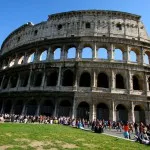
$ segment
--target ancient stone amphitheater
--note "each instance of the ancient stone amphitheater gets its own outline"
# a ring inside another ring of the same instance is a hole
[[[115,11],[91,10],[73,11],[49,15],[47,21],[35,25],[30,22],[13,31],[4,41],[1,47],[0,64],[0,113],[10,113],[30,115],[68,116],[73,118],[77,117],[89,119],[96,119],[94,118],[117,121],[119,120],[126,121],[138,121],[150,122],[150,68],[149,64],[150,52],[150,40],[146,32],[144,25],[140,20],[140,16],[128,13]]]

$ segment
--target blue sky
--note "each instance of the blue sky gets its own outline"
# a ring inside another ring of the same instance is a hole
[[[150,35],[150,0],[1,0],[0,3],[0,46],[6,37],[14,30],[20,26],[28,22],[32,22],[35,24],[47,20],[49,14],[74,10],[97,9],[108,10],[114,10],[127,12],[137,14],[143,17],[141,19],[144,23],[149,35]]]

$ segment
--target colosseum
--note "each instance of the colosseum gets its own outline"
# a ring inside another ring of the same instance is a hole
[[[150,121],[150,40],[143,24],[140,19],[141,17],[137,15],[124,12],[100,10],[84,10],[82,11],[73,11],[60,13],[49,15],[47,21],[35,24],[28,22],[12,32],[3,42],[1,47],[0,60],[0,113],[4,113],[30,115],[69,116],[72,118],[84,118],[92,120],[97,118],[116,121],[120,120],[124,121],[137,122],[141,121],[149,123]]]

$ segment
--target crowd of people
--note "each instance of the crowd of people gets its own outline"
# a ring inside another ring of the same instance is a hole
[[[145,125],[143,122],[137,123],[136,122],[134,123],[124,122],[124,123],[120,121],[117,122],[108,120],[109,121],[95,119],[97,120],[90,121],[86,119],[72,119],[69,117],[53,117],[42,115],[38,116],[26,115],[28,116],[23,115],[9,114],[0,114],[0,122],[26,123],[30,123],[49,124],[59,124],[66,125],[86,130],[90,130],[96,133],[103,133],[106,129],[111,130],[116,130],[116,132],[122,132],[125,138],[130,139],[131,139],[131,133],[133,134],[134,132],[135,136],[135,140],[141,143],[150,145],[150,123],[149,125]]]

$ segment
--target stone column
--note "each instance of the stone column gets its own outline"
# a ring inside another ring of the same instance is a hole
[[[49,47],[47,51],[47,57],[46,61],[51,61],[53,58],[51,54],[51,47]]]
[[[61,56],[60,60],[63,61],[65,60],[65,46],[63,46],[61,50]]]
[[[95,42],[94,44],[94,48],[92,52],[92,57],[94,61],[97,57],[97,46]]]
[[[0,111],[1,114],[4,113],[4,106],[5,104],[3,99],[3,102],[2,107]]]
[[[131,102],[128,112],[128,121],[131,122],[135,122],[134,110],[134,106],[133,102]]]
[[[39,116],[40,112],[40,105],[39,103],[37,107],[36,114],[34,115]]]
[[[14,65],[17,65],[18,64],[18,60],[19,60],[17,55],[16,53]]]
[[[137,58],[137,62],[142,65],[144,64],[144,50],[142,46],[140,49],[139,55],[138,53]]]
[[[12,104],[11,111],[10,109],[10,114],[13,114],[14,112],[14,108],[15,104]]]
[[[146,90],[146,96],[148,91],[149,92],[150,91],[149,88],[150,90],[149,83],[149,76],[146,76],[145,74],[145,78]]]
[[[39,61],[39,57],[38,50],[37,48],[34,55],[34,59],[33,62],[38,62]]]
[[[32,70],[30,70],[30,72],[28,80],[27,86],[30,90],[31,83],[29,82],[31,82]]]
[[[5,77],[5,76],[4,74],[1,82],[0,89],[2,89],[3,84]]]
[[[125,52],[124,61],[127,63],[131,62],[130,61],[130,48],[128,44],[127,47],[127,48]]]
[[[76,100],[75,96],[73,102],[72,115],[72,119],[75,119],[77,114],[75,113],[77,113],[76,110]]]
[[[116,111],[115,107],[114,100],[112,100],[111,105],[111,107],[109,111],[109,120],[114,121],[116,121]]]
[[[95,104],[93,104],[90,106],[89,119],[90,120],[92,121],[96,119],[96,108]]]
[[[116,79],[114,71],[112,69],[111,76],[111,91],[112,93],[115,88],[115,79]]]
[[[57,87],[60,87],[61,83],[61,67],[59,67],[59,72],[58,76]]]
[[[108,52],[109,61],[114,61],[114,45],[112,43],[110,49]]]
[[[80,60],[82,57],[81,53],[82,51],[81,52],[82,49],[80,45],[78,45],[78,48],[76,50],[76,60]]]
[[[76,67],[75,74],[74,82],[73,89],[75,91],[77,91],[78,85],[78,70],[77,72],[78,69]]]
[[[45,68],[43,74],[41,85],[41,87],[43,87],[44,89],[45,83],[45,75],[46,77]]]
[[[16,85],[17,91],[20,83],[20,75],[19,73],[17,83]]]
[[[53,114],[54,117],[57,117],[57,113],[58,103],[55,99],[55,106]]]
[[[130,71],[128,71],[128,82],[126,82],[129,95],[132,91],[133,89],[133,84],[132,75]]]
[[[25,114],[26,112],[25,113],[26,105],[27,104],[24,104],[23,107],[21,114],[22,115],[27,115]]]
[[[25,51],[23,62],[23,64],[27,64],[28,62],[27,63],[28,59],[27,54]]]
[[[96,90],[97,84],[96,73],[93,69],[93,77],[92,84],[93,82],[92,89],[92,90]]]

